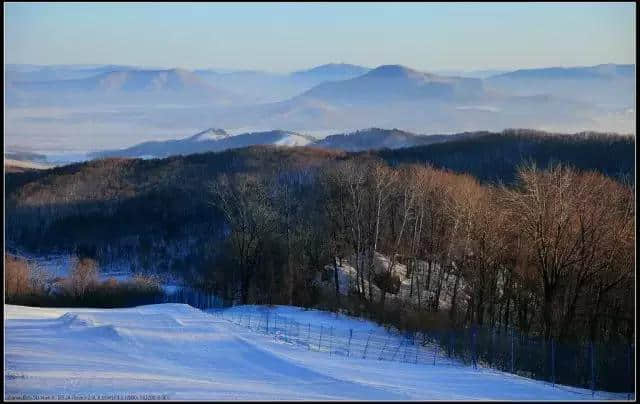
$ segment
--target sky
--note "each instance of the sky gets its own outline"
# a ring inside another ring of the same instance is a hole
[[[424,71],[450,69],[467,70],[531,68],[536,67],[592,65],[604,63],[635,63],[635,3],[4,3],[4,36],[5,64],[116,64],[168,68],[178,67],[187,68],[251,69],[278,72],[287,72],[333,62],[342,62],[374,67],[384,64],[400,64]]]

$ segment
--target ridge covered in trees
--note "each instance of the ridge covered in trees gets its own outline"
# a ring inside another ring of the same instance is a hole
[[[516,180],[518,167],[524,162],[534,162],[538,166],[544,168],[557,163],[565,163],[581,170],[594,170],[630,184],[633,183],[635,168],[635,136],[609,133],[585,132],[570,134],[561,134],[525,129],[510,129],[499,133],[493,132],[467,132],[455,135],[457,139],[453,141],[393,150],[383,150],[376,153],[390,164],[409,163],[429,163],[435,167],[470,174],[484,182],[498,182],[511,183]]]

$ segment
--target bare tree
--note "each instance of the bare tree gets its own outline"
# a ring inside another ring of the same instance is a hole
[[[79,298],[83,298],[86,294],[90,287],[96,284],[98,280],[98,266],[95,260],[85,257],[75,259],[70,278],[72,286],[73,294]]]
[[[557,321],[557,312],[553,309],[562,287],[566,284],[575,266],[580,260],[580,238],[577,230],[579,193],[574,192],[577,174],[573,169],[557,165],[546,171],[540,171],[533,165],[522,167],[519,174],[522,189],[513,189],[503,188],[503,202],[513,224],[517,224],[527,238],[539,277],[543,298],[541,311],[545,338],[551,337]]]
[[[269,199],[265,185],[253,176],[243,175],[236,175],[230,178],[223,174],[211,187],[217,198],[217,205],[223,213],[227,222],[230,226],[231,233],[229,237],[233,250],[233,255],[240,277],[240,293],[243,304],[247,304],[249,300],[249,290],[259,259],[264,240],[275,228],[276,218]]]

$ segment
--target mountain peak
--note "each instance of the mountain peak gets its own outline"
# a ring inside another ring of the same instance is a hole
[[[189,140],[194,141],[200,141],[219,140],[231,136],[225,131],[223,129],[209,128],[190,137]]]
[[[338,79],[346,79],[361,75],[369,71],[370,69],[366,67],[343,63],[328,63],[305,70],[296,71],[291,74],[294,77],[317,76],[315,75],[331,77]]]
[[[368,75],[372,77],[386,77],[390,78],[401,77],[406,77],[414,75],[422,75],[422,73],[404,66],[400,65],[382,65],[370,71]]]

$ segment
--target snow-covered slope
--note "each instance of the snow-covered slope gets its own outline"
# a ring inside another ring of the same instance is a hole
[[[182,155],[239,148],[256,145],[295,146],[305,146],[315,141],[313,137],[294,132],[279,130],[245,133],[232,136],[223,130],[211,128],[184,139],[145,142],[125,149],[117,150],[110,150],[94,153],[91,157],[123,157],[146,158],[160,158],[175,155]]]
[[[212,141],[210,140],[217,141],[226,138],[230,135],[223,130],[219,129],[209,128],[190,137],[187,140],[195,142]]]
[[[152,396],[157,399],[235,400],[352,399],[401,400],[405,399],[442,400],[495,399],[518,400],[582,400],[592,398],[585,390],[556,388],[544,383],[488,370],[457,366],[417,364],[345,357],[313,351],[234,324],[219,316],[213,316],[183,304],[162,304],[126,309],[89,309],[35,308],[5,305],[5,399],[24,399],[42,397],[85,399]],[[284,307],[285,314],[295,316],[300,321],[331,321],[331,315]],[[376,327],[341,317],[341,326],[356,328]],[[597,393],[595,399],[617,398],[611,394]]]

